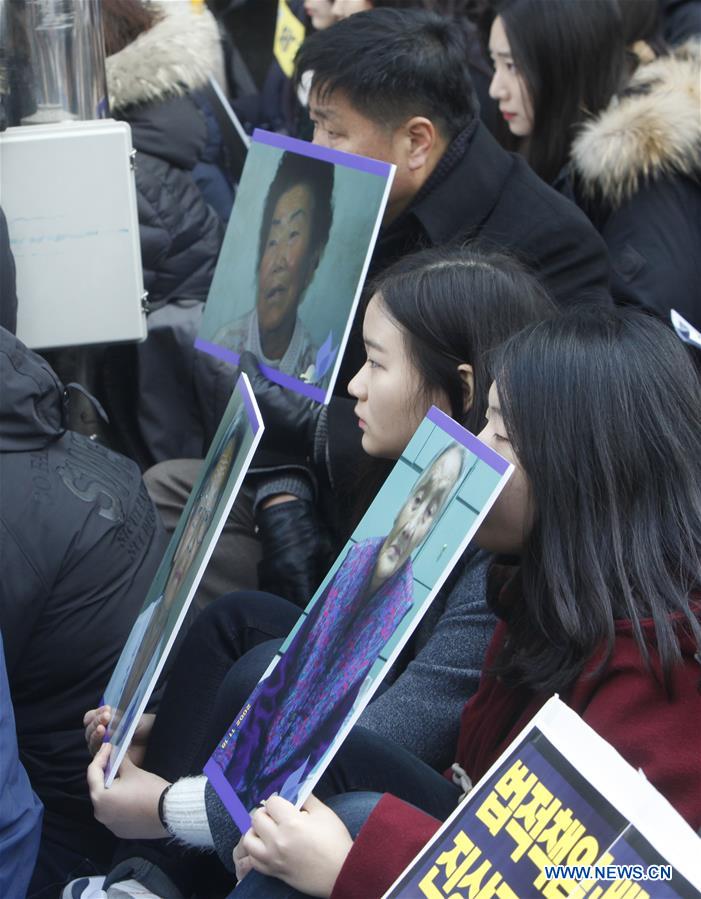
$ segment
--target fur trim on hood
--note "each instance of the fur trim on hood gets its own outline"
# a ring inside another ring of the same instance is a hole
[[[218,27],[212,14],[204,8],[199,11],[194,10],[189,0],[171,0],[156,7],[164,16],[150,29],[142,33],[130,44],[106,59],[106,72],[110,107],[113,112],[132,105],[158,101],[168,97],[181,95],[204,86],[210,74],[218,75],[222,65],[222,51]]]
[[[572,162],[575,175],[586,197],[602,196],[616,207],[630,198],[643,182],[674,174],[698,177],[701,173],[701,42],[694,41],[637,69],[624,93],[614,99],[605,111],[585,126],[572,145]]]

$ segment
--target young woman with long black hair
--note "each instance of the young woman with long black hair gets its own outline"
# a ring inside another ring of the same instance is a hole
[[[701,546],[701,386],[685,349],[664,325],[638,311],[581,308],[524,329],[495,354],[487,424],[480,437],[516,465],[514,474],[477,534],[479,545],[502,556],[490,571],[490,601],[501,620],[491,643],[479,689],[465,707],[454,757],[475,782],[555,691],[661,791],[696,830],[701,824]],[[313,797],[300,812],[277,796],[252,815],[252,826],[234,853],[240,881],[234,897],[331,896],[338,899],[379,897],[455,807],[460,790],[405,751],[355,729],[333,763],[316,793],[326,800],[341,792],[371,790],[330,799],[348,827],[329,807]]]
[[[625,43],[649,36],[651,24],[614,0],[589,0],[585,3],[563,0],[501,0],[491,29],[489,46],[495,70],[490,90],[519,148],[538,175],[575,199],[601,234],[608,246],[613,268],[612,291],[615,301],[648,307],[667,318],[672,307],[698,326],[701,316],[698,286],[701,281],[701,258],[697,252],[701,237],[701,45],[696,42],[659,57],[651,45],[635,43],[633,53]]]

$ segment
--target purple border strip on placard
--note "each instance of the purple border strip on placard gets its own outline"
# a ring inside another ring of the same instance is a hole
[[[303,382],[274,368],[261,364],[261,371],[272,381],[323,404],[326,394],[324,389]],[[239,364],[239,354],[215,344],[200,338],[196,338],[195,347],[235,366]]]
[[[217,343],[211,343],[207,340],[202,340],[201,336],[195,339],[195,346],[198,350],[202,350],[211,356],[215,356],[219,359],[222,359],[230,365],[237,366],[239,363],[239,354],[231,350],[226,350]]]
[[[327,392],[321,388],[303,382],[274,368],[261,364],[261,370],[269,379],[282,386],[293,390],[311,398],[323,404]]]
[[[426,417],[468,449],[476,456],[502,475],[508,470],[509,464],[505,459],[480,441],[470,432],[465,429],[443,412],[436,407],[432,405]]]
[[[260,426],[260,420],[256,413],[249,393],[243,381],[239,380],[237,383],[243,402],[247,412],[250,424],[253,430],[253,433],[256,434]]]
[[[195,347],[231,364],[233,366],[238,366],[239,360],[239,355],[232,351],[224,348],[214,343],[202,339],[198,337],[195,341]]]
[[[389,177],[391,167],[388,163],[316,145],[309,142],[255,128],[252,138],[252,143],[258,143],[284,150],[288,150],[299,154],[385,178]]]
[[[209,780],[225,806],[242,835],[248,831],[251,825],[250,815],[241,802],[219,766],[211,757],[204,767],[203,772]]]

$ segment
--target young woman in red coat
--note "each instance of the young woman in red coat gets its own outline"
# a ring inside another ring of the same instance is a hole
[[[665,326],[637,311],[580,308],[528,328],[508,341],[495,358],[488,419],[481,438],[516,465],[516,471],[478,533],[478,542],[513,563],[492,569],[491,601],[502,620],[492,641],[479,691],[465,707],[456,758],[474,783],[555,691],[661,791],[696,830],[701,826],[701,654],[701,387],[685,348]],[[395,796],[354,793],[335,803],[349,827],[326,805],[311,797],[301,812],[277,796],[252,815],[253,826],[233,852],[240,881],[235,898],[311,896],[366,899],[382,894],[440,825],[440,821]],[[403,798],[440,795],[445,818],[457,801],[459,791],[430,769],[411,764],[396,747],[375,748],[375,770],[367,773],[368,787],[376,792],[383,777]],[[349,789],[362,789],[362,773],[343,771]],[[343,749],[333,764],[344,765]]]

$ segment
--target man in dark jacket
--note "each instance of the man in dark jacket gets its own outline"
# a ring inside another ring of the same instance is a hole
[[[521,157],[503,150],[478,118],[469,70],[466,34],[447,18],[413,9],[379,8],[352,16],[307,38],[296,59],[298,83],[306,72],[314,72],[309,106],[316,144],[375,158],[398,166],[370,267],[369,280],[397,259],[423,247],[478,241],[483,246],[511,253],[534,270],[559,304],[590,300],[609,303],[609,258],[603,241],[585,214],[572,202],[544,183]],[[360,337],[361,308],[344,358],[335,393],[346,397],[346,385],[364,359]]]
[[[100,863],[109,858],[113,837],[93,821],[84,773],[88,759],[82,725],[83,713],[99,701],[165,549],[163,530],[135,463],[64,427],[64,388],[47,363],[0,327],[0,556],[3,565],[0,586],[0,627],[3,636],[21,758],[34,789],[45,805],[42,845],[32,890],[61,880],[86,857]]]

